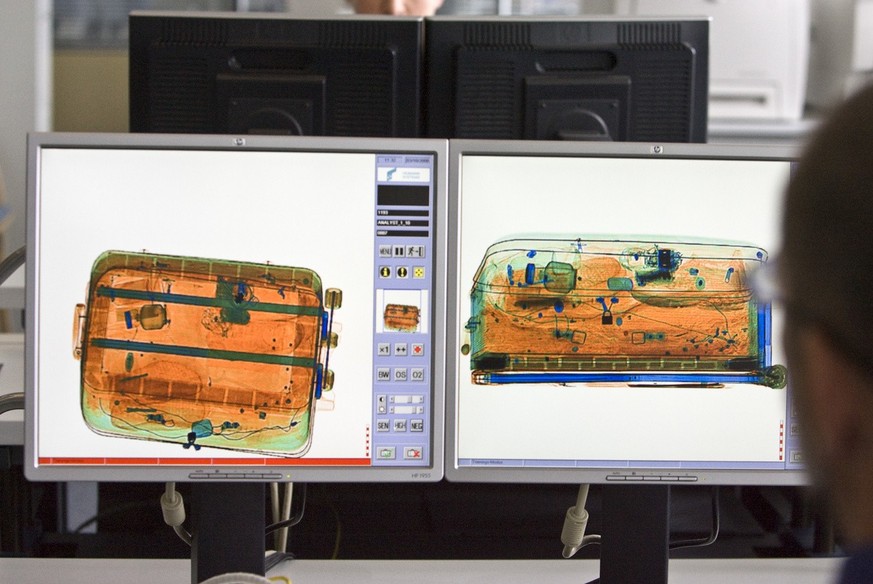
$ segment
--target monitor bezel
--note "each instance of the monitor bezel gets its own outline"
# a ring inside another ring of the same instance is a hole
[[[521,130],[521,135],[507,136],[465,134],[455,126],[458,107],[456,92],[457,76],[455,60],[457,51],[467,45],[501,49],[522,49],[537,53],[580,50],[584,47],[601,49],[608,44],[618,44],[617,39],[587,38],[580,44],[580,30],[605,26],[633,25],[658,27],[675,25],[680,29],[678,42],[694,49],[696,61],[691,80],[693,102],[689,104],[688,129],[686,137],[670,139],[705,144],[708,125],[709,39],[712,18],[707,16],[675,15],[641,16],[602,14],[590,14],[558,19],[545,15],[480,16],[472,18],[456,15],[439,15],[426,18],[424,25],[425,35],[423,119],[425,136],[455,139],[497,139],[532,140],[524,135],[524,118],[512,120]],[[477,29],[502,31],[496,37],[502,40],[467,42],[459,28]],[[522,40],[516,36],[519,27],[528,27],[531,38]],[[637,141],[646,139],[631,133],[625,141]],[[652,41],[645,41],[637,44],[643,48]],[[662,134],[652,140],[665,140]],[[627,46],[635,46],[635,41],[628,41]]]
[[[156,120],[151,110],[154,106],[150,47],[162,37],[158,30],[175,27],[206,27],[227,26],[229,33],[223,43],[198,39],[186,43],[189,47],[231,50],[240,48],[257,49],[283,48],[316,53],[339,48],[366,48],[390,51],[395,58],[390,99],[390,129],[385,137],[424,138],[424,97],[422,91],[424,71],[424,18],[417,16],[395,16],[378,14],[294,15],[286,13],[192,10],[134,10],[129,13],[130,41],[129,89],[130,97],[128,106],[132,133],[170,133],[176,130],[154,128],[158,123],[167,124],[164,120]],[[218,87],[210,85],[208,111],[213,117],[207,129],[179,129],[178,133],[234,133],[242,131],[221,127],[218,109],[222,102]],[[326,26],[357,29],[360,39],[326,42],[318,30]],[[334,87],[323,95],[325,127],[319,132],[303,135],[312,136],[345,136],[340,132],[329,131],[333,118],[329,110],[336,97]],[[267,78],[275,78],[274,71],[264,69],[257,72]],[[357,129],[353,135],[358,137],[371,136]],[[218,78],[211,78],[209,83],[214,84]],[[391,31],[396,31],[397,37],[392,37]],[[373,31],[385,34],[374,35]]]
[[[793,486],[809,484],[806,471],[784,469],[772,470],[684,468],[679,470],[637,466],[626,469],[585,467],[555,468],[508,466],[461,466],[457,464],[458,375],[460,314],[459,277],[457,270],[450,270],[447,276],[446,385],[445,475],[447,480],[459,482],[520,483],[576,483],[638,485],[644,484],[711,485],[780,485]],[[458,265],[460,258],[458,231],[460,223],[460,189],[463,173],[463,157],[470,156],[581,157],[659,159],[715,159],[796,161],[799,155],[799,146],[783,144],[748,145],[744,144],[712,144],[584,142],[572,143],[548,141],[471,140],[450,140],[449,230],[457,234],[449,240],[448,257],[450,264]]]
[[[205,469],[197,466],[157,466],[142,467],[114,465],[110,467],[89,465],[43,466],[37,464],[38,421],[36,408],[37,376],[37,340],[35,336],[40,319],[37,301],[40,289],[39,268],[39,204],[41,151],[45,149],[170,150],[371,153],[419,153],[435,155],[434,182],[433,293],[431,376],[432,410],[431,460],[429,466],[405,467],[371,466],[318,466],[295,465],[282,467],[283,481],[354,482],[435,482],[444,477],[444,373],[447,224],[448,144],[446,140],[418,138],[366,138],[151,134],[61,133],[30,133],[28,137],[26,242],[25,405],[24,472],[28,480],[43,481],[165,482],[170,481],[183,482],[192,480],[191,473]],[[227,465],[207,467],[208,472],[235,473],[236,477],[220,479],[197,478],[197,482],[276,482],[276,479],[244,477],[257,472],[252,465]]]

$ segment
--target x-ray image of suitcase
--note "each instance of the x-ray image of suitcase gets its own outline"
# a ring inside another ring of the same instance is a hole
[[[420,308],[414,305],[386,304],[383,315],[383,324],[386,330],[391,330],[403,332],[413,332],[417,330],[420,322]]]
[[[318,274],[307,268],[109,250],[98,257],[92,267],[87,302],[76,307],[74,355],[81,360],[81,406],[85,421],[93,431],[106,435],[177,443],[193,451],[208,446],[289,457],[303,456],[311,444],[316,401],[333,385],[333,373],[327,369],[329,353],[338,340],[333,327],[333,311],[341,306],[341,291],[323,288]]]
[[[530,383],[617,382],[640,384],[700,384],[747,383],[779,388],[786,386],[786,367],[771,364],[771,306],[757,303],[748,286],[749,274],[768,259],[765,250],[744,244],[654,240],[650,241],[579,238],[575,239],[524,239],[499,241],[488,248],[475,276],[471,294],[471,314],[466,325],[469,341],[461,349],[470,356],[474,384]]]

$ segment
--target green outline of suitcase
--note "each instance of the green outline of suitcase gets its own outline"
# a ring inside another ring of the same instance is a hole
[[[291,457],[304,456],[311,443],[316,402],[333,384],[333,374],[328,368],[330,350],[338,343],[333,327],[333,311],[341,306],[341,292],[335,288],[323,291],[320,276],[308,268],[109,250],[100,255],[92,266],[87,305],[76,306],[74,356],[81,360],[81,402],[83,418],[93,431],[105,435],[178,443],[194,452],[205,446]]]
[[[765,250],[749,244],[658,239],[605,239],[601,237],[513,239],[499,241],[489,246],[476,273],[471,291],[471,315],[465,326],[469,339],[461,351],[471,355],[472,381],[477,384],[529,383],[618,382],[642,384],[693,384],[750,383],[782,388],[787,380],[785,366],[771,364],[771,306],[757,302],[748,286],[748,274],[768,259]]]

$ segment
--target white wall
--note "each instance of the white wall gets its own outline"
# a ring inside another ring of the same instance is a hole
[[[51,0],[0,0],[0,162],[7,189],[7,203],[12,209],[14,220],[6,232],[5,249],[6,254],[25,243],[26,137],[28,131],[50,129],[51,81]]]
[[[873,33],[873,0],[812,0],[812,46],[808,94],[809,102],[812,106],[824,110],[831,108],[853,91],[870,82],[873,77],[873,51],[870,44]]]

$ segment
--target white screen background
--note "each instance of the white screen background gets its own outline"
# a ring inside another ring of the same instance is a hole
[[[315,412],[312,445],[305,458],[363,457],[372,408],[373,263],[360,258],[373,256],[374,202],[375,154],[323,153],[66,149],[42,149],[39,168],[38,297],[37,360],[38,392],[37,457],[184,457],[187,453],[180,445],[101,436],[88,429],[80,412],[80,363],[72,357],[72,328],[75,305],[85,302],[91,266],[99,254],[110,249],[308,267],[320,275],[324,286],[343,290],[343,306],[335,312],[335,328],[341,327],[339,346],[331,351],[330,366],[337,374],[333,392],[324,394],[335,401],[333,410]],[[193,457],[247,457],[243,452],[205,447]]]
[[[749,242],[768,251],[771,259],[778,248],[778,225],[781,195],[790,171],[788,162],[499,156],[462,156],[459,210],[459,348],[464,341],[463,326],[470,315],[470,291],[476,271],[488,246],[517,234],[588,236],[681,236]],[[486,462],[520,460],[559,464],[563,461],[771,461],[779,460],[778,427],[786,413],[786,391],[734,383],[721,388],[634,388],[621,384],[594,386],[582,383],[565,386],[546,384],[474,385],[470,379],[470,357],[458,354],[456,457]],[[785,363],[781,346],[781,315],[774,310],[773,363]]]

